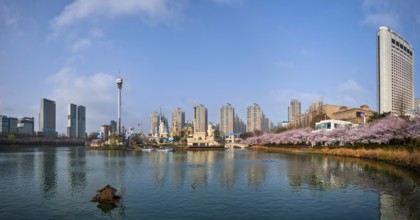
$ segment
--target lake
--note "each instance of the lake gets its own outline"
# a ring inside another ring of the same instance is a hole
[[[312,155],[298,155],[245,150],[153,152],[131,151],[112,151],[90,150],[83,147],[1,147],[0,152],[0,193],[2,201],[0,208],[1,219],[420,219],[420,175],[403,168],[380,162],[349,158]],[[102,208],[90,201],[97,190],[108,184],[113,185],[124,198],[115,208]]]

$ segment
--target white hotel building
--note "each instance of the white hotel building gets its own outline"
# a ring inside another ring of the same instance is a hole
[[[377,100],[379,113],[387,112],[391,112],[395,114],[405,114],[407,110],[414,110],[414,48],[404,38],[389,28],[381,25],[377,33],[377,69],[378,91],[378,95]]]

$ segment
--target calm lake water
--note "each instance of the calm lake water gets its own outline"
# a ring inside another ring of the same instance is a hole
[[[2,202],[0,208],[0,219],[360,219],[420,219],[420,175],[398,167],[383,163],[354,159],[304,155],[294,155],[245,150],[221,151],[144,152],[124,151],[106,151],[88,150],[83,147],[44,147],[4,148],[0,148],[0,193]],[[96,191],[107,184],[114,186],[123,196],[123,201],[112,210],[97,208],[98,204],[90,202]]]

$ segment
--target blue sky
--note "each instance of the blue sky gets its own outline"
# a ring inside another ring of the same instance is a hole
[[[188,120],[192,119],[192,108],[194,104],[203,104],[208,107],[210,121],[219,122],[220,107],[226,103],[231,103],[240,117],[245,121],[246,107],[257,102],[269,118],[276,123],[287,119],[287,107],[291,99],[301,100],[303,112],[315,100],[322,99],[324,103],[354,107],[366,104],[376,111],[376,70],[375,35],[379,26],[386,25],[407,39],[415,49],[420,48],[420,3],[416,0],[361,0],[345,1],[323,0],[316,1],[246,0],[105,0],[48,1],[44,0],[30,1],[0,0],[0,114],[12,116],[34,116],[38,123],[39,100],[43,97],[57,101],[57,130],[61,133],[66,132],[67,104],[72,103],[85,105],[87,109],[87,132],[97,131],[101,125],[117,119],[117,87],[115,81],[120,74],[124,79],[122,103],[122,122],[127,128],[142,123],[144,130],[148,130],[149,114],[160,109],[169,116],[176,107],[184,109]],[[416,74],[415,81],[416,98],[420,96],[419,78]],[[414,66],[419,67],[419,62],[417,58]]]

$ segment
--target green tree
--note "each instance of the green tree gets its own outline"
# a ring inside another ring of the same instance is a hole
[[[109,142],[110,146],[114,147],[118,146],[119,140],[119,136],[114,133],[112,133],[109,138]]]
[[[9,134],[8,136],[8,140],[13,144],[15,144],[16,140],[16,138],[15,134]]]

